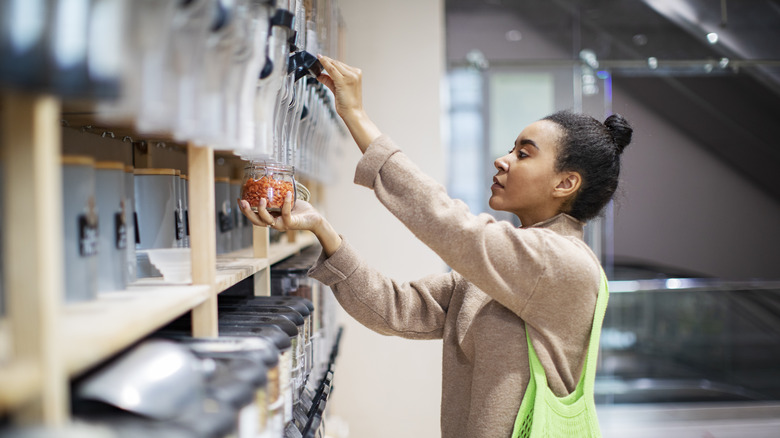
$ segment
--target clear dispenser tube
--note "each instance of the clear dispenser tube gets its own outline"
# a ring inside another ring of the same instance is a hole
[[[0,83],[24,89],[43,89],[48,87],[48,75],[50,60],[48,44],[50,38],[48,33],[52,31],[50,18],[54,16],[54,6],[51,1],[41,0],[5,0],[0,3]]]
[[[256,141],[256,120],[257,114],[255,100],[258,93],[259,79],[266,65],[268,58],[270,39],[270,19],[274,10],[273,0],[251,0],[249,14],[251,18],[247,23],[247,30],[250,41],[251,54],[249,64],[244,72],[237,102],[237,115],[236,152],[240,157],[255,147]]]
[[[173,133],[175,138],[180,141],[195,140],[195,135],[198,131],[200,100],[203,94],[200,88],[203,82],[206,49],[212,26],[215,21],[215,16],[218,11],[217,0],[186,0],[181,3],[175,16],[172,36],[171,67],[176,81],[177,95],[173,114],[177,115],[174,122]]]
[[[91,69],[99,68],[105,70],[105,67],[95,66],[95,58],[92,53],[98,51],[96,46],[120,47],[116,49],[101,49],[111,58],[118,58],[118,66],[119,94],[117,99],[98,101],[96,116],[100,120],[116,124],[138,125],[138,120],[152,119],[156,129],[165,126],[165,120],[170,120],[171,114],[168,96],[164,91],[170,87],[171,76],[164,71],[164,61],[167,56],[172,19],[176,6],[174,2],[162,2],[151,0],[134,0],[131,6],[124,0],[119,11],[114,4],[113,12],[124,20],[118,29],[111,20],[99,19],[93,15],[92,32],[98,36],[90,38],[90,61]],[[114,41],[107,45],[105,40]],[[113,8],[108,8],[107,14]]]
[[[132,45],[138,53],[137,62],[132,68],[131,77],[137,77],[139,92],[133,93],[134,82],[129,82],[130,87],[125,89],[123,98],[128,110],[133,113],[133,108],[137,105],[135,125],[139,132],[146,133],[172,131],[175,124],[175,114],[178,98],[178,84],[176,76],[176,58],[174,30],[182,26],[178,3],[171,1],[161,2],[157,0],[135,0],[131,12],[130,34],[132,38]],[[137,103],[131,100],[137,98]]]
[[[288,51],[288,40],[290,35],[293,18],[289,12],[283,9],[277,9],[271,20],[271,31],[269,39],[267,59],[255,94],[255,146],[253,150],[240,155],[248,161],[276,159],[274,145],[274,116],[278,98],[286,72]]]
[[[294,99],[291,103],[289,114],[291,120],[288,128],[287,139],[287,152],[290,164],[297,165],[298,147],[299,149],[298,136],[298,131],[300,127],[302,113],[303,113],[306,88],[306,81],[301,80],[309,74],[309,68],[313,62],[318,62],[315,55],[311,55],[306,49],[310,49],[316,45],[316,36],[308,32],[309,23],[303,0],[298,0],[296,6],[296,15],[297,31],[296,47],[297,67],[295,73]]]
[[[234,43],[231,49],[231,65],[228,71],[223,90],[223,97],[224,105],[223,112],[220,116],[222,120],[222,129],[221,142],[216,144],[217,147],[233,150],[238,149],[239,127],[239,105],[248,69],[255,63],[254,58],[257,51],[255,47],[252,23],[253,18],[249,0],[236,0],[234,11]],[[259,75],[259,71],[255,72]]]
[[[67,97],[83,97],[89,94],[89,84],[87,68],[88,34],[89,24],[90,4],[89,0],[57,0],[53,2],[53,14],[49,26],[47,47],[50,53],[51,64],[45,66],[50,75],[48,79],[52,89],[56,94]]]
[[[289,107],[293,99],[293,90],[295,82],[294,77],[294,70],[292,66],[290,54],[294,53],[296,49],[295,45],[298,40],[299,18],[297,0],[291,0],[287,3],[288,13],[294,17],[291,24],[291,32],[288,36],[288,56],[285,62],[287,68],[278,99],[274,115],[274,144],[275,154],[277,158],[281,163],[291,165],[286,148],[287,144],[286,142],[288,131]]]
[[[294,75],[290,73],[288,68],[282,82],[282,86],[279,92],[274,114],[274,145],[275,155],[281,163],[288,164],[288,159],[285,147],[287,118],[289,106],[293,96],[292,89],[294,85]],[[289,68],[289,56],[286,62]],[[287,44],[289,54],[289,41]]]
[[[121,90],[122,80],[127,78],[126,70],[122,67],[130,60],[125,57],[130,55],[125,39],[127,32],[129,5],[127,0],[92,0],[88,34],[87,53],[87,65],[89,77],[91,84],[91,95],[100,100],[115,100],[121,96]]]
[[[229,93],[225,91],[234,88],[233,82],[239,80],[234,73],[237,66],[233,63],[233,49],[239,42],[237,38],[237,0],[215,0],[212,6],[214,10],[208,33],[202,64],[198,67],[201,73],[196,78],[196,90],[199,94],[195,102],[194,115],[195,125],[189,126],[183,133],[185,139],[194,139],[196,143],[209,145],[217,149],[224,149],[224,115],[226,111],[226,101]]]

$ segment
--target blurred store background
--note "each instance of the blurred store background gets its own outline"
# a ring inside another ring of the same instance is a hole
[[[396,438],[440,437],[441,343],[384,337],[366,329],[338,308],[329,290],[304,276],[320,252],[312,233],[282,233],[251,226],[234,207],[236,198],[281,197],[277,190],[294,190],[297,199],[309,199],[368,263],[401,283],[449,269],[353,178],[360,154],[334,111],[329,93],[315,80],[321,69],[316,53],[334,56],[363,70],[364,105],[374,121],[423,169],[473,210],[513,220],[487,208],[495,157],[504,154],[524,126],[562,108],[585,112],[600,120],[619,112],[634,125],[634,140],[623,156],[622,184],[614,203],[586,228],[586,238],[608,272],[611,296],[602,334],[595,398],[605,438],[644,437],[684,438],[780,437],[780,127],[780,0],[0,0],[0,219],[0,437],[32,425],[30,436],[113,436],[112,427],[129,436]],[[60,430],[74,419],[99,426],[100,431]]]
[[[588,237],[609,270],[613,291],[605,325],[597,394],[605,436],[780,437],[780,192],[774,178],[780,159],[777,118],[780,103],[780,2],[768,0],[500,0],[380,1],[341,0],[342,12],[348,27],[345,39],[346,61],[363,69],[365,105],[379,125],[426,171],[446,185],[451,195],[467,202],[475,213],[486,211],[493,162],[525,125],[558,109],[582,110],[602,120],[612,112],[622,113],[633,123],[636,136],[624,156],[621,190],[606,216],[589,228]],[[342,314],[345,330],[342,367],[350,379],[341,381],[333,410],[349,424],[352,437],[438,436],[440,352],[436,342],[413,342],[376,336]],[[326,212],[368,261],[399,280],[411,280],[446,267],[373,199],[373,194],[351,184],[358,151],[346,149]],[[344,208],[357,200],[364,210],[357,215]]]

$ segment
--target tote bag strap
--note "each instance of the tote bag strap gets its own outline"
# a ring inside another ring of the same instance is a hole
[[[590,337],[587,352],[581,376],[576,388],[572,393],[567,396],[560,398],[563,402],[576,400],[584,394],[592,394],[594,391],[594,387],[601,330],[607,307],[609,295],[607,278],[605,272],[601,268],[601,281],[599,291],[597,297]],[[547,381],[544,369],[534,349],[527,328],[526,330],[531,376],[539,387],[537,391],[547,387]]]
[[[583,370],[584,378],[585,393],[593,394],[599,348],[599,344],[603,322],[605,315],[609,298],[608,283],[606,275],[602,268],[601,273],[601,283],[597,299],[596,306],[585,365]]]

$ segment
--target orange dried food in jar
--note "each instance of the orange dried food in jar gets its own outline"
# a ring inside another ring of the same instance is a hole
[[[265,175],[257,179],[251,178],[246,180],[242,188],[242,199],[249,203],[253,210],[257,210],[260,204],[261,199],[267,199],[267,209],[272,210],[280,210],[284,202],[287,192],[293,192],[293,196],[295,196],[294,182],[283,179],[276,179],[271,175]]]

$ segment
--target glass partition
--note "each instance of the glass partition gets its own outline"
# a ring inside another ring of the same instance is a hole
[[[737,283],[711,279],[691,279],[670,278],[669,279],[610,281],[610,300],[602,331],[600,363],[596,383],[596,402],[605,404],[642,403],[723,402],[780,400],[780,282]]]

